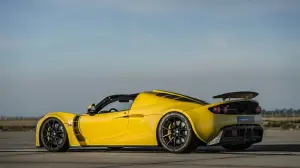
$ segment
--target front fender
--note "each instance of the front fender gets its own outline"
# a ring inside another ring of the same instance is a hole
[[[56,118],[62,122],[63,123],[67,133],[70,146],[80,146],[80,145],[74,133],[73,126],[73,121],[76,115],[77,114],[74,114],[66,112],[52,112],[48,113],[38,121],[36,128],[36,147],[42,147],[40,140],[40,130],[43,123],[49,118]]]

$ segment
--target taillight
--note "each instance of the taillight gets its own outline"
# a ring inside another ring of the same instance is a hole
[[[257,106],[255,110],[257,114],[258,112],[258,114],[261,113],[262,110],[260,106]]]
[[[214,107],[213,110],[214,113],[220,113],[221,112],[221,108],[217,106],[218,107]]]
[[[228,109],[226,105],[224,108],[223,106],[223,112],[226,113],[227,113]]]
[[[257,102],[253,101],[239,101],[237,102],[228,102],[221,104],[216,105],[208,108],[209,111],[215,114],[235,115],[257,115],[262,113],[262,109]]]
[[[216,106],[212,108],[210,108],[210,111],[216,114],[222,114],[227,113],[229,109],[228,108],[227,106]]]

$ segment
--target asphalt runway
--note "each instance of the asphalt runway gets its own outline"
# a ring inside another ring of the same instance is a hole
[[[30,168],[41,167],[46,168],[51,167],[55,168],[64,167],[70,167],[75,168],[79,167],[90,168],[114,168],[121,167],[128,168],[132,167],[153,168],[159,168],[163,167],[170,168],[216,168],[220,167],[227,168],[251,168],[255,167],[268,168],[300,168],[300,131],[291,131],[267,130],[263,142],[258,144],[243,152],[229,152],[220,147],[199,147],[196,152],[188,154],[176,154],[168,153],[160,148],[126,148],[122,150],[116,151],[109,150],[105,148],[80,148],[72,149],[65,153],[53,153],[47,152],[43,149],[38,149],[34,147],[35,139],[35,132],[0,132],[0,167]]]

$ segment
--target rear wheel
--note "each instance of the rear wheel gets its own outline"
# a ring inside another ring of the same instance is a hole
[[[55,118],[48,118],[43,124],[41,128],[40,138],[41,140],[42,145],[49,151],[54,152],[64,152],[68,150],[69,148],[69,146],[67,134],[66,130],[62,122]]]
[[[171,112],[163,117],[159,124],[158,129],[158,139],[160,144],[168,151],[175,153],[184,153],[191,152],[197,148],[196,137],[193,132],[192,127],[189,121],[183,114],[176,112]]]
[[[251,147],[253,145],[251,143],[248,143],[244,144],[240,144],[232,145],[230,144],[226,145],[222,145],[222,147],[228,150],[233,151],[238,151],[245,150]]]

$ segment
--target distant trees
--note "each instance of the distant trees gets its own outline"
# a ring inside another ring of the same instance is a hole
[[[300,116],[300,109],[296,109],[290,108],[289,109],[283,108],[283,109],[267,110],[263,109],[262,112],[263,116],[283,117],[291,117]]]

